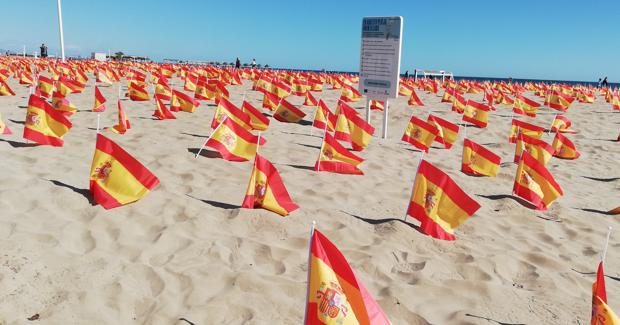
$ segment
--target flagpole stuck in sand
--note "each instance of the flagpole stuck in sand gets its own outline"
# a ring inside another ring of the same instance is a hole
[[[221,127],[228,117],[227,114],[222,121],[220,123],[213,131],[211,134],[204,142],[197,153],[196,152],[195,158],[197,158],[200,154],[201,152],[207,144],[208,142],[219,128]],[[258,148],[257,146],[257,150],[258,152]]]
[[[61,56],[62,62],[65,62],[64,38],[63,30],[62,9],[61,0],[57,0],[58,18],[59,30],[60,42]]]
[[[612,226],[609,226],[603,251],[601,260],[603,264],[605,264],[606,256],[607,251],[609,242],[612,229]]]
[[[322,156],[324,147],[325,139],[326,133],[327,135],[328,121],[326,121],[324,130],[324,134],[322,138],[322,142],[321,144],[319,153],[317,161],[317,174],[320,170],[321,156]]]
[[[408,205],[404,216],[403,221],[406,221],[408,213],[408,208],[411,203],[411,198],[413,195],[415,189],[415,185],[417,178],[418,173],[422,160],[423,162],[425,152],[423,151],[421,151],[420,159],[414,175],[413,183],[412,185],[411,192]]]
[[[316,221],[313,220],[312,223],[310,234],[309,244],[308,251],[308,258],[307,285],[307,289],[306,300],[304,318],[304,324],[308,323],[307,322],[308,308],[310,284],[310,270],[311,260],[312,244],[312,240],[314,232],[316,225]]]

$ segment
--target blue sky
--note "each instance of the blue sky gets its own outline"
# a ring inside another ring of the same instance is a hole
[[[595,80],[606,75],[614,82],[620,81],[620,0],[590,1],[454,1],[450,0],[438,1],[322,1],[220,1],[178,0],[174,1],[118,0],[95,1],[63,0],[63,11],[66,51],[68,55],[87,55],[93,51],[122,51],[129,54],[145,55],[155,59],[172,58],[202,60],[233,61],[238,55],[245,63],[254,57],[260,63],[283,67],[355,71],[359,69],[360,32],[362,16],[404,16],[402,71],[415,69],[445,69],[458,75],[573,80]],[[0,24],[0,49],[20,50],[24,44],[30,52],[45,41],[53,54],[59,48],[56,6],[56,0],[3,0]]]

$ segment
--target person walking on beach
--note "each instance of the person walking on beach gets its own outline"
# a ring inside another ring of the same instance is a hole
[[[605,77],[604,78],[601,84],[602,87],[607,87],[608,85],[607,76]]]
[[[408,79],[409,77],[409,73],[407,69],[404,75],[404,79]]]
[[[235,64],[235,68],[238,69],[241,67],[241,63],[239,58],[237,56]]]
[[[253,57],[251,64],[251,68],[255,68],[256,66],[256,61]]]
[[[602,78],[599,78],[598,81],[598,87],[600,88],[602,84]]]

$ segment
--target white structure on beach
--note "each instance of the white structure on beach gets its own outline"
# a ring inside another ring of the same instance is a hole
[[[449,77],[450,79],[454,79],[454,76],[452,72],[447,72],[443,70],[416,70],[418,69],[414,70],[414,80],[417,80],[418,76],[425,78],[432,77],[441,77],[442,81],[444,81],[446,77]]]

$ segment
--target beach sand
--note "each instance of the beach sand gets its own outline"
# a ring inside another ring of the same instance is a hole
[[[61,148],[25,144],[22,133],[29,89],[8,80],[17,96],[0,98],[0,113],[14,135],[0,136],[0,324],[37,324],[26,319],[38,314],[40,324],[188,324],[180,317],[197,324],[301,324],[304,315],[309,231],[312,221],[341,251],[394,324],[585,324],[590,322],[592,274],[598,265],[608,226],[614,227],[607,256],[606,274],[620,277],[620,217],[599,213],[620,205],[618,164],[620,145],[614,141],[619,131],[620,116],[599,96],[595,104],[574,103],[567,114],[578,134],[569,136],[583,155],[575,161],[553,158],[547,166],[566,193],[546,212],[532,211],[510,196],[517,166],[512,162],[514,147],[507,139],[510,128],[510,109],[502,104],[491,114],[488,129],[467,128],[467,136],[501,156],[502,166],[496,178],[472,177],[460,172],[462,138],[448,151],[435,144],[426,158],[451,176],[462,189],[483,206],[456,231],[456,242],[436,240],[417,231],[412,217],[402,222],[421,153],[399,140],[412,114],[426,120],[429,112],[457,123],[461,117],[437,96],[417,91],[425,107],[408,108],[405,97],[390,101],[389,139],[373,138],[369,147],[362,152],[364,177],[312,172],[321,142],[321,131],[310,127],[314,108],[304,107],[306,125],[271,122],[261,154],[276,165],[293,200],[301,207],[285,218],[265,210],[240,209],[253,163],[233,163],[215,157],[209,150],[196,160],[193,154],[211,132],[209,127],[215,106],[205,101],[194,114],[179,112],[176,120],[153,121],[154,102],[122,101],[132,127],[124,136],[103,131],[158,176],[162,184],[137,203],[107,211],[99,206],[92,206],[88,192],[89,172],[95,145],[97,114],[90,112],[94,101],[93,76],[84,92],[67,96],[81,110],[71,117],[74,126]],[[108,101],[100,119],[102,128],[117,124],[117,86],[99,88]],[[240,106],[243,96],[258,108],[263,97],[246,80],[243,86],[229,87],[232,102]],[[607,293],[610,307],[620,313],[620,282],[607,278]],[[518,118],[548,128],[556,112],[544,107],[536,119]],[[340,91],[327,89],[322,97],[333,111]],[[380,136],[382,114],[373,110],[371,121]],[[351,105],[363,113],[364,101]],[[300,96],[290,100],[299,106],[304,100]],[[181,88],[179,79],[173,79],[176,90]],[[481,100],[481,94],[466,97]],[[552,135],[542,138],[551,143]],[[541,102],[528,91],[527,96]]]

